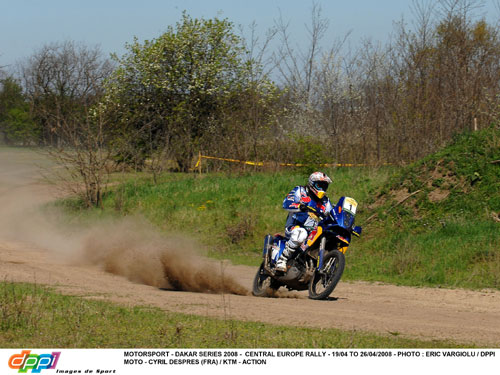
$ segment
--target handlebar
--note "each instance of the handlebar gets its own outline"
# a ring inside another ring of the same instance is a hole
[[[315,214],[321,218],[323,219],[329,217],[330,215],[330,213],[323,213],[319,211],[314,208],[309,206],[302,203],[300,203],[299,206],[300,211],[305,212],[310,212]]]

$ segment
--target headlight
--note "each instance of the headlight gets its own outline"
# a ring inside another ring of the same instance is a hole
[[[354,217],[351,213],[345,212],[344,213],[344,227],[349,228],[353,225],[354,221]]]

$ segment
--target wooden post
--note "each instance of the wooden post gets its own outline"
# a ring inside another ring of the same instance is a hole
[[[474,121],[474,131],[477,131],[478,130],[478,126],[477,119],[475,116]]]
[[[201,166],[202,160],[201,151],[199,151],[199,155],[198,164],[199,174],[202,174],[202,164]]]

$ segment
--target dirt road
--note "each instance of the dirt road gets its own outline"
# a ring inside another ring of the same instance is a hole
[[[148,252],[161,239],[155,238],[153,243],[143,244],[145,239],[151,240],[151,234],[129,238],[130,226],[119,223],[106,223],[103,232],[98,229],[75,231],[74,227],[62,229],[60,218],[47,218],[36,209],[36,204],[51,199],[50,190],[38,180],[29,153],[23,152],[10,153],[0,148],[0,270],[1,280],[33,282],[51,285],[66,293],[98,297],[129,305],[144,304],[156,306],[168,311],[299,326],[326,327],[391,334],[424,339],[448,339],[457,342],[495,347],[500,347],[500,292],[400,287],[359,282],[353,283],[340,282],[329,301],[310,301],[304,292],[281,292],[277,298],[258,298],[248,295],[256,268],[217,263],[190,264],[182,271],[188,273],[193,266],[202,283],[186,289],[197,290],[214,289],[214,280],[205,280],[206,273],[215,274],[215,279],[235,284],[234,293],[222,294],[165,290],[158,287],[173,287],[183,276],[179,273],[164,285],[162,280],[167,264],[177,265],[178,259],[171,255],[180,249],[167,249],[161,255]],[[106,238],[102,241],[95,241],[99,236]],[[192,243],[186,242],[186,246],[193,247]]]

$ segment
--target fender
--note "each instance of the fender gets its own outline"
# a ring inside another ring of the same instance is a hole
[[[308,239],[307,244],[308,247],[311,247],[315,242],[322,234],[323,232],[323,228],[322,226],[318,226],[316,233],[314,231],[310,234],[314,236],[310,239]]]

